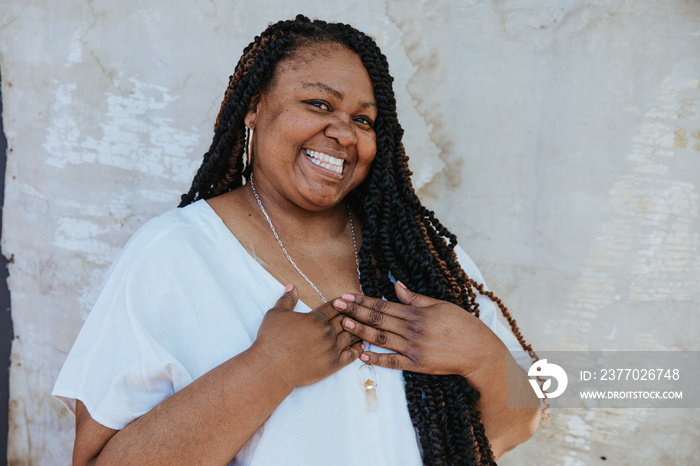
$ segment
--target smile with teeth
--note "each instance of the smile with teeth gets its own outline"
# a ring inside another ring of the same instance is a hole
[[[310,158],[311,162],[321,167],[339,174],[342,173],[343,167],[343,160],[329,155],[324,153],[319,152],[306,149],[305,150],[306,155]]]

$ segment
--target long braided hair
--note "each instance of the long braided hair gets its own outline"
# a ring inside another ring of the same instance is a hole
[[[370,37],[346,24],[312,21],[301,15],[293,19],[272,24],[245,49],[231,77],[215,124],[213,140],[187,194],[182,195],[180,208],[200,199],[207,199],[240,187],[250,175],[250,166],[244,167],[245,124],[244,119],[253,96],[270,85],[277,64],[293,55],[300,47],[313,43],[341,44],[359,56],[371,79],[378,108],[374,129],[376,133],[376,155],[367,177],[348,197],[347,201],[362,223],[362,245],[359,251],[362,290],[366,295],[398,302],[389,273],[416,292],[453,303],[478,316],[477,292],[488,296],[498,305],[524,350],[530,351],[508,311],[498,298],[467,276],[458,263],[454,249],[458,241],[419,200],[412,186],[408,161],[402,142],[403,131],[398,122],[394,92],[386,58]],[[419,434],[425,465],[449,465],[496,464],[476,406],[481,395],[459,375],[438,376],[404,371],[406,398],[411,419]]]

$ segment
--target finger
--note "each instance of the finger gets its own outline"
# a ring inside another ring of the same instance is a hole
[[[342,327],[342,319],[344,316],[336,313],[336,315],[329,320],[328,321],[335,333],[335,335],[339,335],[346,330]],[[325,315],[323,318],[325,319]]]
[[[376,328],[381,328],[390,332],[402,335],[410,330],[411,325],[407,325],[409,321],[412,322],[417,319],[417,312],[413,309],[406,309],[402,318],[399,318],[386,314],[386,306],[375,306],[379,309],[366,307],[352,302],[347,302],[341,299],[337,299],[332,302],[334,308],[339,312],[355,320]]]
[[[381,354],[365,351],[360,355],[360,360],[366,363],[377,366],[382,367],[399,370],[404,370],[415,371],[416,368],[414,363],[409,358],[404,355],[396,353],[381,353]]]
[[[395,283],[395,291],[400,301],[405,304],[418,307],[427,307],[440,302],[439,300],[414,292],[408,289],[401,281],[397,280]]]
[[[382,299],[378,299],[356,294],[343,294],[341,297],[343,301],[367,308],[386,315],[397,318],[403,318],[408,311],[407,307],[403,304],[390,302]],[[333,302],[334,306],[340,305],[342,308],[343,304],[342,301],[334,300]],[[339,311],[345,310],[338,307],[335,308]]]
[[[404,353],[406,349],[406,340],[401,336],[383,329],[378,329],[361,323],[348,318],[343,318],[343,327],[346,331],[355,335],[371,344],[398,352]]]
[[[350,346],[358,342],[363,342],[360,338],[353,334],[346,331],[342,331],[338,336],[336,342],[336,347],[341,351]]]
[[[358,342],[350,346],[342,351],[339,356],[338,362],[342,367],[346,366],[359,358],[363,351],[362,342],[358,340]]]
[[[335,318],[339,315],[338,310],[333,307],[330,303],[325,303],[313,309],[312,312],[319,314],[326,318],[329,322],[330,321]]]
[[[338,316],[330,321],[331,324],[337,336],[345,332],[345,330],[342,325],[342,316],[338,315]]]
[[[282,296],[278,299],[276,303],[268,312],[276,312],[293,311],[297,303],[298,299],[298,292],[296,288],[293,284],[288,284],[285,288]]]

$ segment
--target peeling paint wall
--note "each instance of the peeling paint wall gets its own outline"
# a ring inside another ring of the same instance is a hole
[[[73,433],[72,415],[48,395],[61,365],[94,299],[107,267],[130,236],[146,220],[176,205],[210,140],[212,126],[228,77],[243,47],[271,21],[298,14],[348,22],[374,35],[390,60],[416,188],[472,255],[492,287],[509,305],[534,348],[554,350],[699,350],[700,254],[700,3],[692,0],[494,0],[326,2],[274,0],[265,5],[226,1],[110,2],[4,0],[0,17],[0,63],[8,154],[2,251],[14,257],[9,276],[15,337],[12,350],[9,457],[11,464],[69,464]],[[558,410],[532,441],[505,455],[502,464],[598,464],[603,456],[609,464],[690,464],[699,457],[700,422],[691,410],[570,410]]]

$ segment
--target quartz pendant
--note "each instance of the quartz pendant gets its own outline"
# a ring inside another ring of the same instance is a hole
[[[366,399],[368,410],[372,412],[378,410],[378,401],[376,391],[378,380],[376,372],[371,364],[364,364],[358,368],[358,381],[365,390]]]
[[[367,379],[367,380],[364,384],[367,404],[369,411],[376,411],[378,407],[378,402],[376,392],[376,385],[371,379]]]

